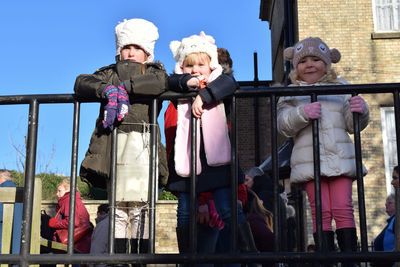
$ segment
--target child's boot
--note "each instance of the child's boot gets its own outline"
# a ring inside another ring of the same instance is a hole
[[[341,251],[342,252],[353,252],[357,251],[357,239],[356,228],[344,228],[340,229],[337,229],[336,232],[338,244]],[[347,267],[353,267],[357,265],[354,263],[348,263],[344,262],[343,264],[342,262],[342,266]]]

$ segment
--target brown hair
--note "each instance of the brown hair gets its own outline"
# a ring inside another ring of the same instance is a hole
[[[263,218],[267,226],[272,233],[273,231],[273,216],[272,212],[271,212],[264,207],[261,201],[255,192],[250,189],[247,189],[247,200],[246,204],[243,209],[243,210],[246,215],[247,216],[251,214],[257,214]]]

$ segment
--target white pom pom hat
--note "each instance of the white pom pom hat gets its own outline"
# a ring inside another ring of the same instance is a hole
[[[127,45],[137,45],[143,49],[149,56],[146,62],[152,62],[154,59],[154,48],[156,40],[159,38],[158,29],[154,24],[146,20],[142,19],[135,18],[135,19],[125,20],[121,23],[120,23],[115,27],[116,47],[116,56],[120,55],[120,52],[123,47]]]
[[[213,37],[209,35],[206,35],[202,30],[199,35],[193,35],[189,37],[183,38],[181,42],[177,41],[172,41],[170,44],[170,48],[176,61],[175,70],[175,74],[182,74],[183,72],[182,68],[185,57],[193,53],[203,52],[209,55],[211,59],[210,63],[210,67],[213,71],[215,69],[219,66],[218,59],[217,46],[215,45],[215,41]]]

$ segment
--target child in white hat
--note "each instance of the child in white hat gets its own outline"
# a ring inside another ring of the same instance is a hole
[[[115,29],[116,45],[116,63],[102,68],[92,74],[84,74],[77,77],[74,89],[77,96],[95,98],[101,101],[100,113],[96,123],[96,127],[92,135],[89,148],[81,165],[80,176],[94,187],[105,188],[110,188],[110,180],[111,132],[116,126],[117,130],[117,154],[116,199],[117,203],[115,229],[116,245],[116,252],[126,252],[129,231],[132,239],[132,252],[146,252],[148,245],[148,197],[150,141],[150,107],[151,101],[148,97],[154,97],[164,92],[167,87],[167,75],[161,62],[153,63],[154,57],[154,45],[159,36],[157,27],[152,23],[143,19],[130,19],[118,24]],[[166,168],[165,151],[160,150],[163,147],[159,141],[159,170],[162,185],[168,176],[168,169]],[[141,96],[147,96],[146,100]]]
[[[278,131],[285,136],[294,138],[294,146],[291,157],[291,172],[290,179],[291,183],[299,185],[306,191],[312,210],[314,232],[316,231],[315,210],[314,173],[312,127],[312,121],[317,119],[319,123],[321,186],[323,240],[330,250],[334,250],[334,233],[332,229],[332,218],[336,223],[336,232],[339,246],[342,251],[355,251],[357,244],[357,240],[352,201],[352,182],[356,176],[356,167],[354,146],[349,135],[353,132],[353,112],[359,113],[360,130],[363,130],[369,123],[369,112],[368,105],[360,96],[342,95],[319,95],[316,102],[311,103],[310,96],[293,96],[280,98],[278,104]],[[310,37],[299,42],[293,47],[287,48],[284,52],[285,58],[293,63],[294,68],[290,74],[292,86],[344,85],[348,83],[342,79],[338,79],[336,73],[331,67],[331,63],[337,63],[340,59],[340,52],[336,49],[331,49],[319,38]],[[368,173],[363,166],[363,174]]]
[[[198,92],[193,103],[187,99],[181,99],[175,104],[177,108],[177,119],[176,124],[170,122],[167,116],[165,121],[166,139],[170,139],[168,135],[173,135],[173,146],[169,154],[169,165],[170,175],[168,180],[167,189],[179,194],[177,214],[177,234],[180,253],[188,252],[189,246],[188,242],[190,210],[189,194],[190,190],[190,126],[191,114],[197,118],[197,168],[196,173],[198,178],[197,187],[197,193],[203,193],[208,192],[212,193],[212,199],[219,216],[223,221],[218,227],[210,227],[205,217],[199,217],[201,223],[198,227],[198,233],[197,252],[202,253],[216,253],[216,243],[219,234],[226,243],[221,252],[229,252],[230,246],[229,238],[230,220],[231,213],[230,208],[230,186],[232,177],[231,168],[231,148],[225,109],[224,99],[232,95],[238,86],[233,76],[229,70],[224,71],[218,61],[217,48],[212,37],[201,31],[200,35],[193,35],[178,41],[170,42],[170,48],[176,61],[175,73],[169,76],[169,89],[179,92],[186,92],[193,91]],[[238,213],[239,226],[247,222],[240,207]],[[201,205],[198,212],[208,214],[206,205]],[[239,183],[243,183],[244,175],[240,171],[239,176]],[[172,134],[167,131],[176,125],[176,131]],[[208,204],[212,207],[211,200]]]

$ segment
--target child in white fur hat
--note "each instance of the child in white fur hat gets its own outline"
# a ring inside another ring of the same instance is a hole
[[[232,177],[231,170],[231,150],[225,106],[223,99],[232,95],[238,86],[232,74],[228,71],[224,72],[218,61],[217,48],[212,37],[201,32],[200,35],[193,35],[178,41],[171,42],[170,47],[176,61],[175,73],[169,76],[169,89],[179,92],[185,92],[194,91],[199,92],[192,104],[190,100],[182,99],[175,103],[177,107],[177,122],[171,122],[168,116],[165,121],[166,139],[171,139],[174,144],[169,155],[169,164],[170,175],[168,180],[167,189],[179,194],[177,214],[178,221],[177,226],[177,234],[180,253],[188,252],[189,244],[188,244],[190,213],[190,201],[189,197],[190,187],[190,128],[191,112],[197,119],[197,168],[196,173],[198,177],[197,189],[198,193],[211,192],[213,202],[218,213],[224,224],[224,228],[220,231],[215,227],[211,228],[208,224],[200,221],[197,248],[198,253],[216,253],[216,243],[219,234],[225,242],[221,252],[230,252],[230,246],[230,186]],[[240,207],[238,213],[239,227],[247,222]],[[239,176],[239,183],[243,183],[244,175],[240,171]],[[198,209],[207,208],[207,205],[201,205]],[[208,214],[208,211],[199,210],[200,213]],[[176,131],[169,132],[176,124]]]
[[[157,27],[152,23],[143,19],[130,19],[118,24],[115,29],[116,43],[116,63],[102,68],[92,74],[84,74],[77,77],[74,89],[76,94],[80,97],[96,98],[101,101],[100,113],[96,123],[96,127],[92,135],[89,148],[81,165],[80,176],[94,187],[103,188],[110,188],[110,181],[111,131],[117,126],[117,174],[116,197],[117,203],[115,229],[116,245],[116,252],[125,253],[127,249],[128,233],[131,232],[133,254],[138,251],[146,252],[148,245],[148,199],[150,140],[150,108],[151,100],[142,97],[156,96],[167,90],[167,75],[161,63],[152,63],[154,56],[154,45],[159,36]],[[162,146],[159,141],[159,172],[162,185],[168,176],[168,169],[166,168],[165,151],[161,151]],[[129,230],[129,221],[132,226]]]
[[[314,170],[313,155],[312,121],[316,119],[319,121],[320,158],[322,213],[323,241],[330,251],[334,249],[334,233],[332,229],[332,217],[335,221],[338,244],[342,251],[355,251],[357,244],[357,240],[352,200],[352,182],[356,176],[356,167],[354,147],[349,135],[353,132],[353,113],[358,112],[360,121],[360,130],[364,129],[368,125],[369,117],[368,105],[360,96],[342,95],[319,95],[316,102],[311,103],[309,96],[294,96],[280,98],[278,105],[278,131],[285,136],[294,138],[294,146],[291,157],[291,172],[290,179],[291,183],[299,185],[306,191],[312,209],[314,233],[316,231],[315,214]],[[342,79],[337,79],[336,73],[331,67],[331,63],[338,63],[341,55],[337,49],[331,49],[319,38],[310,37],[299,42],[293,47],[287,48],[284,52],[285,58],[292,61],[294,68],[290,74],[292,86],[344,85],[348,83]],[[364,166],[364,175],[367,173]]]

